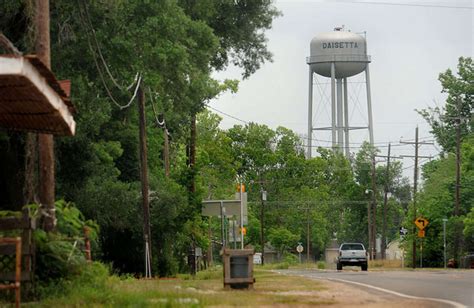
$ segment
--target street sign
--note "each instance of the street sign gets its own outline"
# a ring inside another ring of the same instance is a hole
[[[237,216],[240,222],[240,208],[241,204],[240,197],[240,193],[236,193],[236,200],[203,200],[202,203],[203,204],[202,211],[203,216],[221,216],[221,201],[224,208],[224,215],[228,217],[233,216]],[[242,203],[243,207],[244,225],[247,221],[247,193],[243,193],[243,201]]]
[[[400,227],[399,231],[399,235],[402,236],[403,236],[407,235],[408,231],[408,229],[401,227]]]
[[[425,236],[425,230],[419,230],[418,233],[418,237],[420,238],[424,238]]]
[[[420,217],[417,218],[414,223],[415,223],[416,226],[421,230],[425,229],[425,228],[429,223],[430,222],[426,219],[420,216]]]
[[[299,245],[296,247],[297,252],[299,253],[303,252],[304,249],[302,245],[301,244],[297,244]]]

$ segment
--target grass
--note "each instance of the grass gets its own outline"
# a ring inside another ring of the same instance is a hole
[[[325,298],[318,298],[318,292],[325,289],[321,282],[303,278],[280,275],[267,269],[255,268],[254,275],[256,282],[253,290],[224,290],[222,279],[222,267],[215,267],[211,269],[200,272],[194,277],[187,275],[180,275],[176,278],[170,279],[136,279],[128,277],[104,276],[102,270],[96,268],[89,273],[69,284],[64,285],[49,297],[40,302],[32,303],[25,305],[32,307],[76,307],[80,306],[95,307],[196,307],[217,306],[305,306],[334,304],[334,302]]]
[[[370,260],[369,263],[369,269],[379,268],[388,269],[400,269],[402,268],[402,264],[401,260]]]

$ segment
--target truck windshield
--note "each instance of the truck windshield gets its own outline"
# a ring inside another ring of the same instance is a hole
[[[363,246],[360,244],[345,244],[344,246],[343,244],[341,250],[364,250]]]

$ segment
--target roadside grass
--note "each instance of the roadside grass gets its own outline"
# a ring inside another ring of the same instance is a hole
[[[94,275],[90,273],[57,287],[55,292],[41,302],[25,303],[25,306],[36,307],[79,307],[83,306],[92,307],[192,307],[219,306],[302,306],[335,304],[335,301],[317,297],[319,291],[327,290],[320,282],[300,277],[282,275],[266,269],[256,268],[253,274],[256,279],[253,290],[224,290],[222,279],[222,267],[214,267],[208,270],[199,272],[195,277],[188,275],[179,275],[175,278],[153,279],[141,279],[104,275],[103,270],[90,270]],[[98,264],[92,266],[101,268]]]
[[[402,264],[401,260],[369,260],[369,265],[368,263],[369,269],[379,268],[384,269],[400,269],[402,268]]]

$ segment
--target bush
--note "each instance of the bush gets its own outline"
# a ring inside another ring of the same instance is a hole
[[[79,274],[86,264],[85,254],[80,247],[84,245],[84,227],[88,228],[90,232],[89,236],[93,247],[97,247],[96,241],[98,232],[98,227],[94,222],[85,220],[81,212],[76,208],[74,204],[60,200],[55,203],[57,223],[55,231],[48,233],[40,229],[34,231],[33,236],[36,247],[36,274],[40,282],[64,279],[70,276]],[[38,213],[38,205],[29,205],[30,212]]]
[[[296,255],[289,253],[285,252],[283,256],[283,261],[284,263],[288,263],[289,265],[293,265],[299,263],[299,259]]]
[[[325,269],[326,267],[326,263],[322,261],[318,261],[317,264],[317,268],[320,269]]]
[[[94,262],[83,267],[78,273],[68,276],[68,279],[59,279],[40,284],[38,288],[38,292],[41,298],[44,298],[44,303],[47,307],[48,301],[52,301],[56,304],[63,302],[64,304],[87,305],[88,302],[101,303],[105,304],[109,302],[112,296],[112,291],[108,286],[108,280],[111,279],[109,268],[103,264],[98,262]]]

